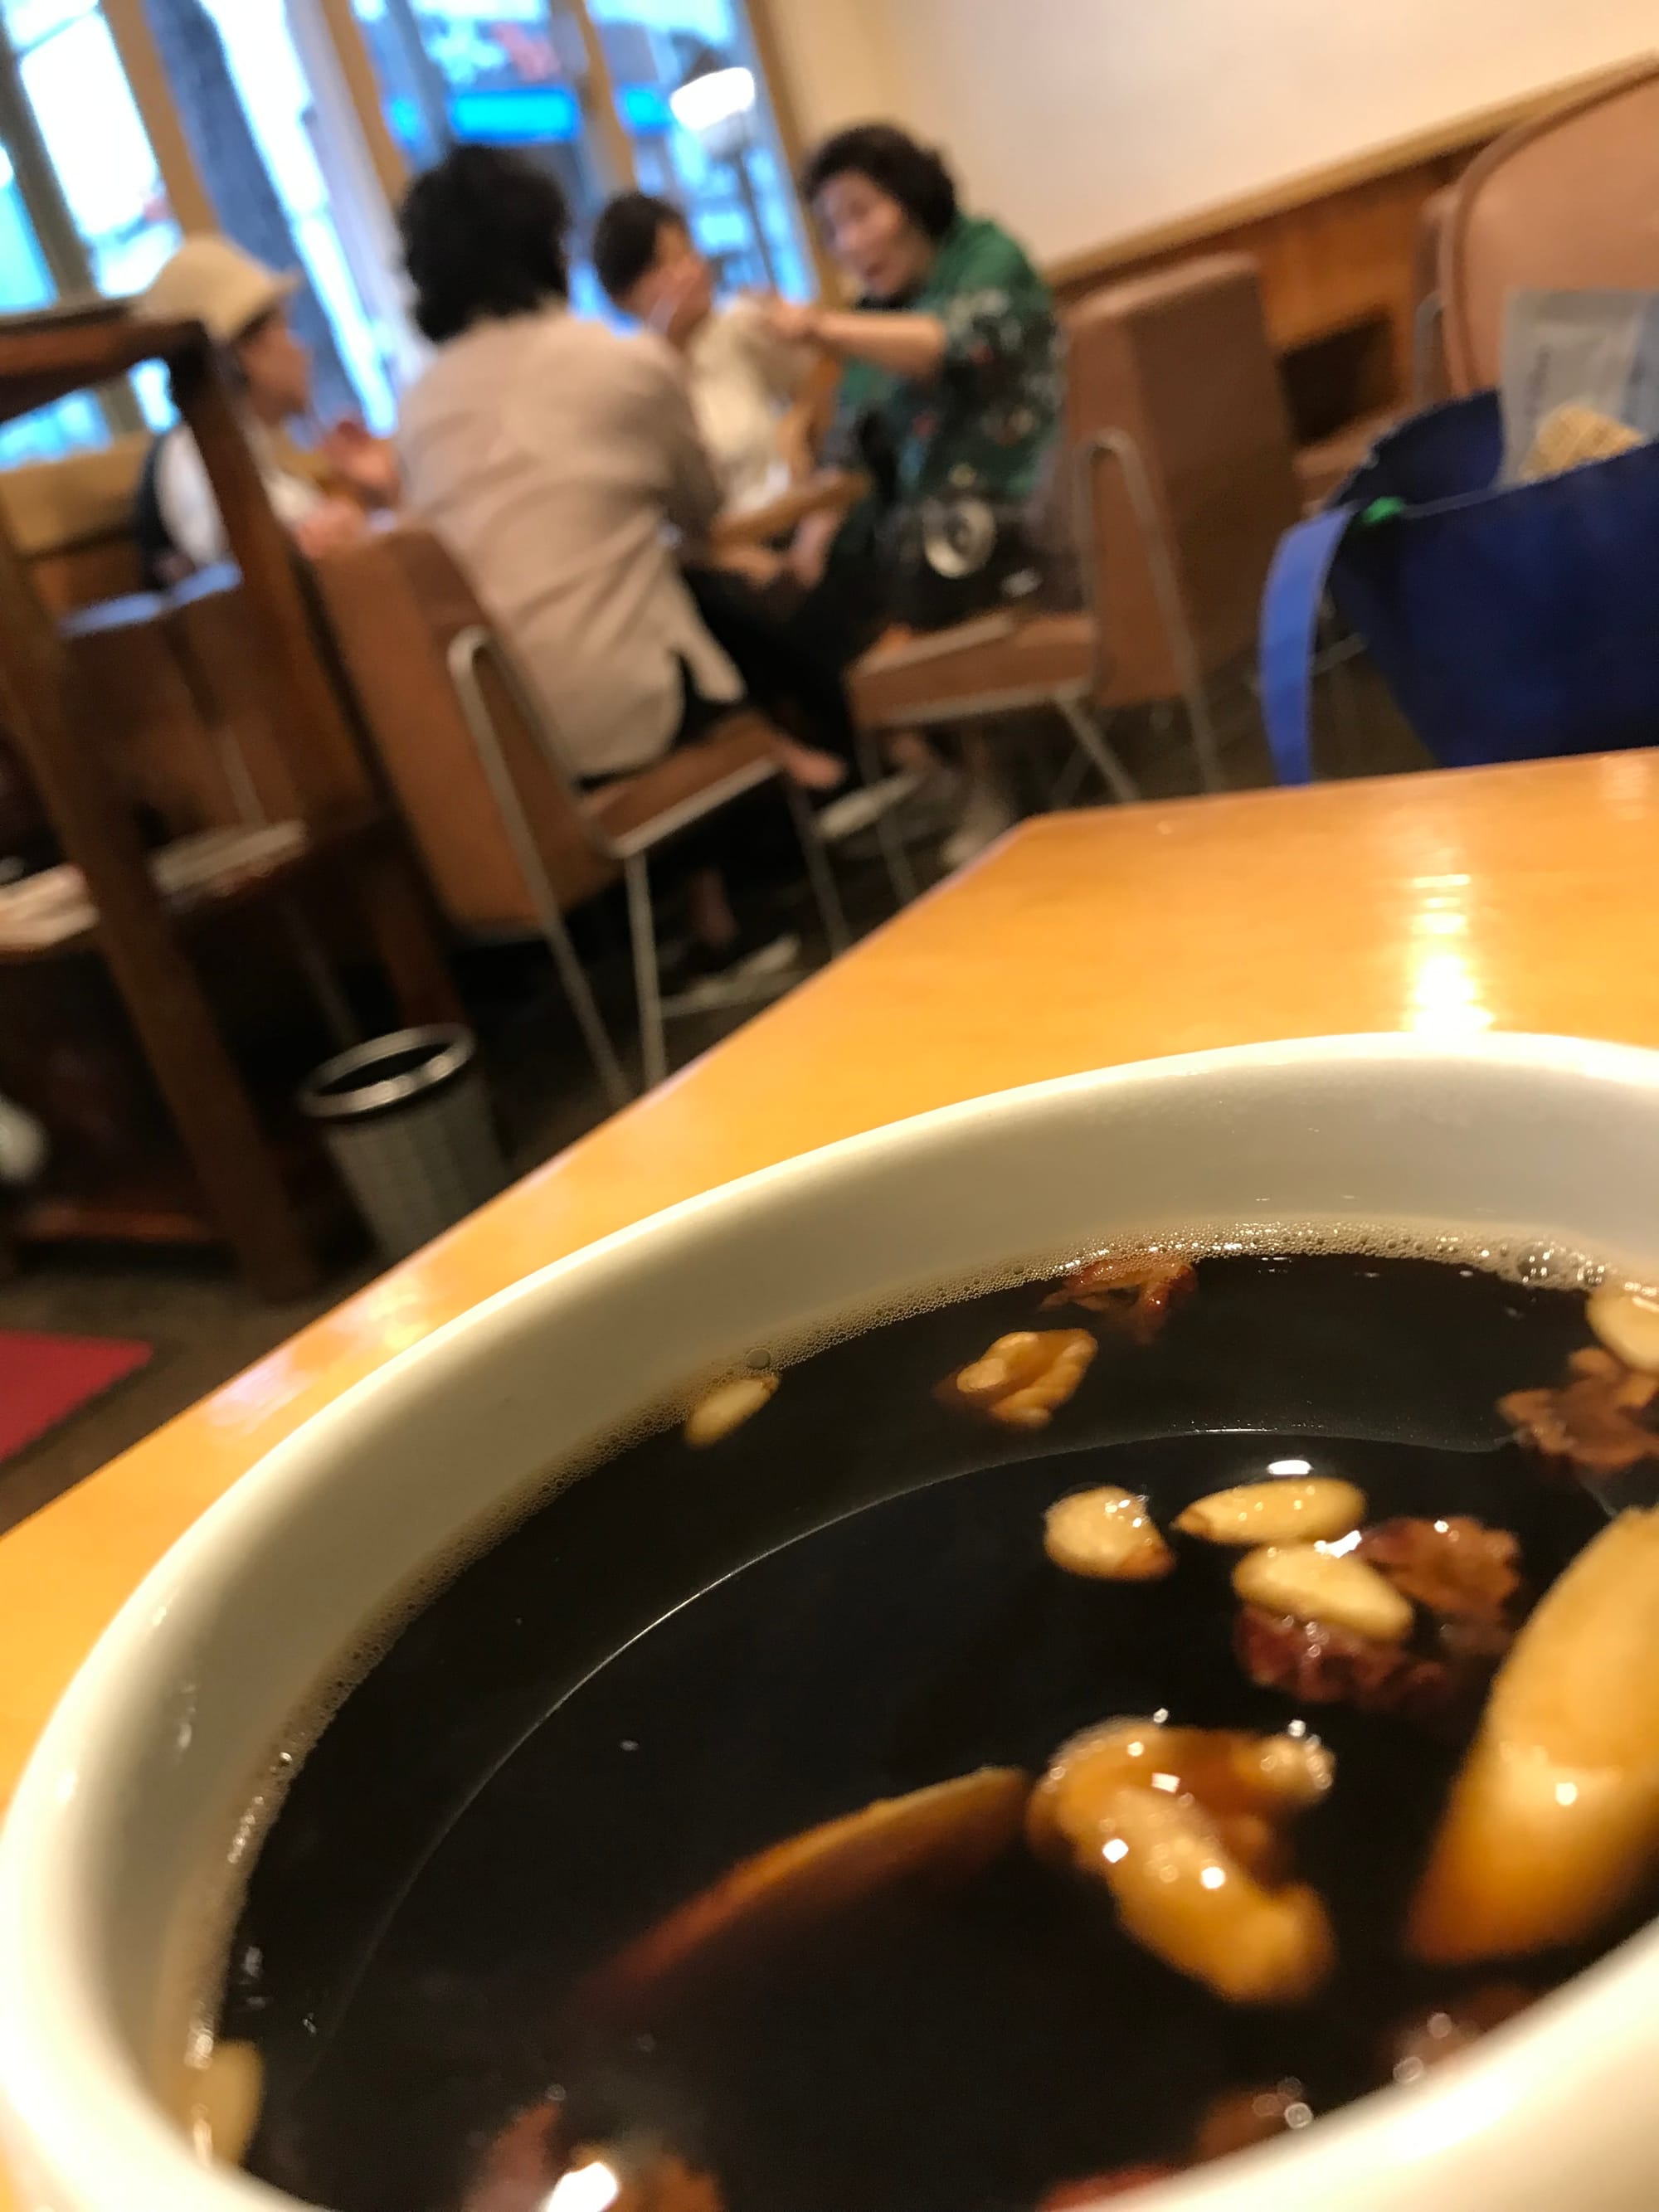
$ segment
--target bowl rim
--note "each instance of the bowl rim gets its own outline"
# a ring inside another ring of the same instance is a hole
[[[0,1955],[27,1965],[0,1983],[0,2123],[11,2148],[49,2177],[48,2203],[68,2212],[101,2212],[118,2203],[138,2212],[289,2212],[299,2201],[238,2169],[203,2166],[125,2049],[86,1948],[63,1942],[44,1984],[32,1936],[43,1900],[72,1899],[88,1808],[98,1799],[97,1753],[148,1701],[143,1684],[165,1661],[176,1596],[229,1569],[229,1555],[266,1520],[302,1510],[307,1470],[345,1449],[372,1414],[436,1387],[467,1364],[473,1344],[526,1303],[544,1301],[601,1269],[629,1267],[637,1248],[874,1159],[933,1146],[950,1132],[995,1116],[1014,1120],[1057,1097],[1259,1069],[1323,1069],[1357,1062],[1566,1074],[1659,1095],[1659,1051],[1571,1037],[1508,1032],[1452,1037],[1387,1032],[1252,1043],[1125,1063],[990,1093],[858,1133],[686,1199],[567,1255],[495,1291],[352,1384],[258,1459],[198,1516],[128,1597],[81,1665],[33,1748],[0,1831]],[[1176,2212],[1306,2212],[1341,2203],[1360,2212],[1397,2203],[1461,2150],[1469,2175],[1493,2129],[1562,2095],[1563,2051],[1584,2055],[1606,2013],[1640,2018],[1646,1986],[1659,1983],[1659,1923],[1641,1932],[1405,2098],[1374,2094],[1323,2119],[1310,2136],[1262,2147],[1164,2185],[1148,2201]],[[1649,2074],[1628,2066],[1627,2096],[1646,2101]],[[1373,2195],[1366,2182],[1382,2177],[1390,2193]]]

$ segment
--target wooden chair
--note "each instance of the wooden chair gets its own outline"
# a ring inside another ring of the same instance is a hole
[[[1200,783],[1218,789],[1222,777],[1207,692],[1210,678],[1245,654],[1253,641],[1261,589],[1277,540],[1301,511],[1287,419],[1253,264],[1237,255],[1215,257],[1099,291],[1068,315],[1067,433],[1075,468],[1087,607],[1079,614],[996,614],[930,636],[884,641],[854,671],[852,686],[868,781],[880,772],[874,738],[881,731],[980,721],[1039,707],[1054,708],[1115,799],[1132,801],[1139,793],[1106,734],[1109,716],[1123,707],[1179,700],[1187,714]]]
[[[666,1045],[650,886],[651,859],[675,837],[764,785],[777,781],[794,817],[812,893],[832,949],[844,948],[847,927],[811,810],[772,762],[769,727],[753,713],[736,712],[709,737],[592,794],[581,794],[562,765],[550,718],[494,631],[459,566],[433,534],[415,526],[396,526],[320,561],[314,574],[321,606],[386,772],[445,911],[457,928],[478,937],[537,932],[546,939],[600,1077],[616,1103],[629,1090],[564,919],[571,910],[621,879],[626,889],[646,1083],[652,1086],[667,1073]]]
[[[164,1212],[169,1234],[223,1236],[255,1284],[271,1297],[292,1296],[316,1281],[319,1261],[294,1192],[210,1003],[197,963],[218,916],[305,896],[327,881],[357,901],[406,1020],[450,1018],[459,1011],[394,816],[380,801],[333,684],[319,658],[286,538],[274,518],[209,340],[199,325],[137,322],[114,303],[0,319],[0,419],[13,417],[158,357],[170,367],[175,400],[201,451],[240,568],[236,651],[244,684],[257,694],[268,741],[294,769],[305,834],[295,855],[174,912],[157,892],[133,816],[104,748],[105,724],[130,721],[138,752],[149,742],[144,703],[115,690],[113,713],[91,665],[100,655],[118,687],[135,669],[156,673],[163,635],[154,601],[64,635],[6,530],[0,526],[0,721],[17,746],[64,854],[82,871],[96,919],[81,936],[39,950],[10,946],[0,957],[30,965],[93,952],[106,967],[187,1158],[194,1185]],[[50,1203],[54,1234],[145,1233],[123,1225],[161,1216],[115,1192]],[[32,1233],[27,1206],[15,1231]]]
[[[126,597],[144,588],[142,566],[131,525],[139,477],[150,441],[147,433],[136,433],[114,440],[109,446],[0,471],[0,520],[27,566],[36,591],[50,611],[62,616],[95,603]]]
[[[1369,411],[1331,434],[1298,450],[1295,463],[1305,513],[1311,514],[1324,507],[1332,495],[1364,462],[1379,440],[1399,423],[1406,412],[1420,410],[1449,397],[1439,283],[1440,238],[1454,194],[1445,188],[1425,199],[1419,212],[1410,268],[1411,337],[1407,407],[1394,404]]]
[[[1440,240],[1439,266],[1447,365],[1453,393],[1462,395],[1493,387],[1500,382],[1507,297],[1515,288],[1659,289],[1659,66],[1649,71],[1510,132],[1479,157],[1453,189]]]

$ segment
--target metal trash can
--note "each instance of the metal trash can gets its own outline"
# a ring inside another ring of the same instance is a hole
[[[316,1070],[298,1094],[301,1111],[317,1123],[332,1158],[387,1259],[405,1257],[500,1191],[507,1171],[492,1121],[489,1097],[476,1066],[476,1039],[464,1026],[444,1024],[407,1029],[375,1038],[337,1055]]]

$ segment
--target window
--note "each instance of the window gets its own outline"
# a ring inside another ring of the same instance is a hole
[[[118,296],[142,290],[180,239],[179,208],[274,265],[301,271],[294,319],[313,350],[319,417],[350,412],[389,428],[399,383],[418,362],[392,215],[399,153],[414,171],[463,139],[518,146],[547,166],[566,188],[580,236],[609,193],[635,183],[678,203],[726,290],[770,289],[804,297],[813,290],[812,268],[743,0],[0,0],[0,313],[95,290]],[[55,456],[171,419],[164,370],[152,364],[125,384],[0,428],[0,465]],[[349,7],[373,65],[385,124],[361,111],[361,58],[345,56],[351,25],[335,9]],[[580,313],[610,313],[590,270],[576,264],[572,294]]]
[[[432,165],[453,143],[479,142],[517,147],[547,167],[563,186],[580,232],[586,228],[619,178],[601,151],[603,91],[592,84],[589,52],[580,18],[557,0],[353,0],[379,77],[388,125],[415,171]],[[608,314],[610,309],[590,270],[579,259],[572,268],[572,301],[580,313]]]
[[[328,191],[308,132],[313,100],[289,33],[283,0],[145,0],[148,18],[205,189],[225,234],[273,267],[300,269],[307,281],[290,310],[295,326],[312,349],[317,407],[324,419],[361,414],[381,427],[390,423],[395,406],[380,334],[358,289],[332,215]]]
[[[640,186],[685,207],[699,244],[720,273],[723,289],[776,290],[793,298],[809,298],[815,289],[794,197],[740,0],[588,0],[604,42],[621,121],[631,142]]]
[[[97,0],[3,0],[4,18],[21,81],[97,289],[112,295],[143,290],[180,237],[154,155]]]
[[[0,304],[15,309],[44,305],[58,297],[99,289],[117,294],[142,289],[179,237],[155,159],[97,0],[0,0],[0,133],[5,143]],[[0,430],[0,465],[106,442],[111,432],[168,418],[164,374],[155,367],[100,396],[79,395]]]
[[[22,198],[9,155],[0,151],[0,310],[15,312],[46,306],[56,296],[57,289]],[[59,457],[76,449],[102,444],[108,436],[108,424],[99,402],[90,395],[76,395],[52,407],[0,426],[0,468]]]
[[[587,57],[580,24],[565,9],[544,0],[492,0],[492,4],[442,4],[442,0],[354,0],[380,77],[388,123],[415,169],[432,165],[449,145],[462,140],[519,146],[543,159],[559,178],[580,220],[592,216],[605,195],[602,164],[595,158],[590,120]]]
[[[803,298],[814,289],[793,194],[739,0],[353,0],[376,70],[389,128],[415,170],[431,165],[451,143],[471,140],[517,145],[546,162],[564,185],[580,228],[589,224],[609,191],[635,182],[684,206],[726,289],[776,289]],[[573,296],[580,313],[610,313],[589,271],[573,271]]]

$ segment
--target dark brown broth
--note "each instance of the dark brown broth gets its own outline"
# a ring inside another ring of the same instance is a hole
[[[273,2184],[344,2212],[453,2212],[489,2141],[520,2107],[560,2087],[573,2141],[648,2130],[715,2172],[730,2212],[1016,2212],[1058,2180],[1145,2159],[1183,2160],[1198,2115],[1216,2091],[1296,2077],[1317,2112],[1379,2084],[1388,2026],[1480,1977],[1421,1974],[1399,1960],[1396,1926],[1455,1755],[1400,1723],[1322,1707],[1302,1715],[1336,1750],[1337,1790],[1298,1832],[1302,1870],[1328,1895],[1343,1948],[1340,1976],[1315,2005],[1287,2013],[1233,2011],[1139,1951],[1116,1931],[1109,1904],[1013,1856],[961,1895],[879,1900],[619,2034],[570,2012],[581,1975],[747,1853],[868,1802],[994,1762],[1040,1768],[1065,1735],[1109,1716],[1167,1710],[1177,1723],[1280,1729],[1297,1709],[1244,1680],[1231,1654],[1226,1556],[1190,1550],[1170,1582],[1139,1588],[1074,1581],[1042,1556],[1042,1510],[1059,1495],[1101,1481],[1146,1491],[1164,1523],[1190,1499],[1295,1456],[1364,1487],[1374,1515],[1470,1513],[1517,1531],[1535,1589],[1601,1524],[1588,1499],[1544,1483],[1507,1438],[1493,1406],[1502,1391],[1554,1376],[1586,1333],[1581,1299],[1430,1262],[1302,1257],[1206,1261],[1197,1294],[1149,1348],[1113,1337],[1049,1430],[1022,1438],[951,1417],[932,1387],[1008,1328],[1033,1325],[1039,1291],[1001,1291],[856,1337],[790,1370],[771,1406],[711,1452],[693,1457],[673,1432],[649,1437],[553,1499],[435,1599],[349,1700],[308,1761],[261,1852],[233,1948],[222,2033],[256,2040],[267,2062],[267,2103],[248,2164]]]

